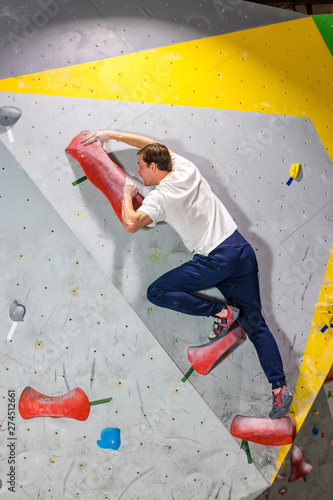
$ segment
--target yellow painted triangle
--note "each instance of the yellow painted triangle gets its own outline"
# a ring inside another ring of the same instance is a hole
[[[113,58],[0,81],[0,90],[64,96],[174,104],[251,111],[255,111],[311,117],[328,151],[332,156],[332,123],[333,87],[329,85],[333,69],[333,60],[312,18],[305,18],[300,20],[193,41]]]
[[[306,117],[311,119],[331,159],[333,160],[333,81],[333,59],[312,17],[277,24],[173,45],[93,62],[1,80],[0,91],[86,98],[156,103],[226,109]]]
[[[290,416],[295,420],[297,432],[300,429],[333,363],[333,247],[332,247],[326,270],[314,314],[310,331],[304,353],[295,389],[293,402],[291,406]],[[273,482],[291,446],[289,445],[280,448],[272,481]]]

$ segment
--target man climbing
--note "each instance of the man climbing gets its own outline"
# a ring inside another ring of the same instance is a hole
[[[237,226],[227,210],[218,198],[212,192],[208,184],[193,163],[167,149],[167,147],[141,135],[111,131],[96,131],[86,133],[81,140],[84,146],[98,140],[104,149],[109,139],[117,140],[138,148],[138,174],[143,180],[145,186],[157,186],[147,196],[138,210],[134,211],[132,200],[137,193],[137,187],[127,178],[123,189],[122,222],[126,231],[133,233],[145,226],[154,227],[158,222],[165,221],[178,232],[187,248],[193,255],[192,260],[164,274],[148,287],[147,298],[156,305],[187,314],[199,316],[212,316],[214,320],[213,328],[208,339],[213,341],[225,335],[238,316],[242,326],[255,347],[263,370],[268,380],[272,384],[273,406],[269,416],[273,418],[280,418],[288,414],[292,399],[292,395],[287,387],[281,357],[275,339],[266,324],[261,312],[257,260],[253,249],[238,231]],[[200,297],[192,293],[215,286],[225,298],[225,303]]]

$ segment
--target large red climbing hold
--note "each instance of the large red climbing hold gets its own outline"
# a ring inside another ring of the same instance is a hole
[[[88,145],[83,145],[81,142],[82,137],[88,131],[82,131],[73,139],[66,149],[66,152],[77,160],[82,167],[87,177],[107,198],[110,202],[118,218],[121,222],[122,198],[122,193],[126,178],[125,174],[116,163],[113,162],[98,142],[94,142]],[[135,211],[142,205],[143,197],[138,193],[133,199],[133,207]]]
[[[309,474],[312,469],[311,465],[306,463],[302,452],[298,446],[294,445],[291,454],[291,474],[288,480],[290,482],[294,481]]]
[[[235,323],[226,335],[220,339],[198,346],[192,346],[188,348],[188,358],[192,366],[199,374],[206,375],[212,370],[215,365],[225,357],[232,348],[239,344],[243,343],[246,339],[246,334],[239,324]]]
[[[30,387],[26,387],[23,391],[20,398],[18,407],[20,415],[24,419],[30,419],[36,417],[46,417],[46,416],[55,418],[64,417],[71,418],[82,421],[86,420],[88,418],[90,411],[90,405],[88,397],[82,389],[76,388],[64,395],[55,397],[43,395]]]
[[[296,429],[295,422],[289,416],[277,419],[252,417],[237,415],[232,421],[230,429],[231,435],[240,439],[253,442],[264,445],[273,446],[280,446],[290,444],[294,441],[296,434]]]

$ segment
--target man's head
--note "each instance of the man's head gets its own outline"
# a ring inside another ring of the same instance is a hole
[[[170,153],[167,147],[162,144],[157,143],[153,143],[145,146],[139,150],[137,154],[142,156],[143,161],[149,165],[154,162],[157,166],[159,170],[163,171],[172,172],[172,163]]]
[[[164,145],[157,143],[153,143],[145,146],[138,151],[138,159],[139,169],[138,174],[143,178],[145,186],[156,185],[167,175],[172,171],[172,163],[169,150]]]

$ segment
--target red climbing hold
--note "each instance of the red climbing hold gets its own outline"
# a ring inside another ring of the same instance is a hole
[[[294,481],[309,474],[312,469],[311,465],[306,463],[302,452],[298,446],[294,445],[292,450],[291,457],[291,474],[288,480],[290,482]]]
[[[325,380],[325,382],[328,382],[333,380],[333,365],[330,369],[330,371],[329,371]]]
[[[94,142],[88,145],[81,144],[81,139],[87,131],[82,131],[73,139],[66,149],[66,152],[77,160],[82,167],[88,179],[107,197],[120,221],[121,221],[122,197],[122,193],[126,178],[124,173],[119,166],[114,163],[98,142]],[[142,205],[143,197],[138,193],[133,199],[133,205],[135,211]]]
[[[82,389],[76,388],[64,395],[52,397],[41,394],[30,387],[26,387],[21,395],[18,406],[20,415],[24,419],[28,419],[36,417],[48,416],[54,418],[65,417],[83,421],[88,418],[90,411],[90,405],[88,397]]]
[[[190,346],[187,351],[189,360],[193,368],[199,373],[203,375],[207,375],[217,363],[219,361],[229,352],[232,347],[242,343],[246,340],[246,334],[239,324],[236,322],[234,324],[226,335],[220,339],[198,346]]]
[[[273,446],[280,446],[290,444],[294,441],[296,434],[296,429],[295,422],[289,416],[276,419],[252,417],[237,415],[232,421],[230,429],[231,435],[240,439],[253,442],[264,445]]]

